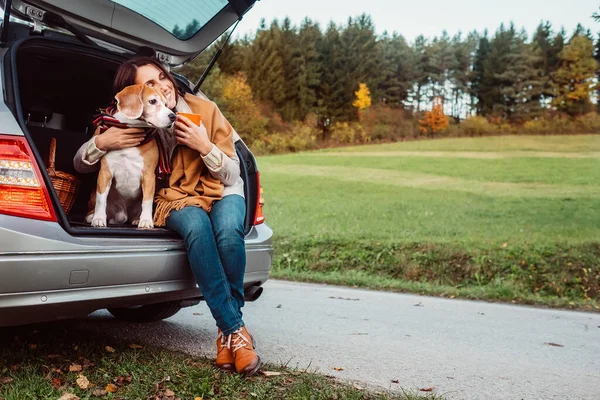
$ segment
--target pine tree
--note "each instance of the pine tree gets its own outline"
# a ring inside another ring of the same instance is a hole
[[[317,99],[319,106],[322,111],[321,118],[323,127],[327,127],[340,118],[343,112],[343,107],[345,102],[343,80],[345,72],[340,53],[340,36],[338,28],[333,22],[330,22],[321,42],[317,46],[319,57],[319,63],[322,69],[321,80],[321,84],[317,93]]]
[[[426,38],[421,35],[415,39],[415,43],[413,44],[414,66],[413,83],[410,98],[411,102],[416,103],[416,109],[417,113],[421,110],[421,106],[425,92],[426,87],[429,85],[430,81],[429,73],[427,67],[429,63],[429,53],[428,49],[429,45]]]
[[[296,28],[292,26],[289,18],[285,18],[281,27],[281,38],[278,43],[278,51],[281,57],[284,68],[284,98],[277,110],[286,121],[299,120],[303,119],[306,113],[306,108],[304,105],[306,101],[306,75],[305,62],[301,50],[298,35]]]
[[[249,50],[246,67],[248,81],[257,99],[271,103],[276,109],[280,109],[285,99],[284,83],[285,81],[285,71],[281,55],[278,50],[281,37],[281,30],[277,21],[278,20],[274,20],[269,29],[259,29],[253,42]]]
[[[526,33],[522,33],[519,38],[513,43],[514,49],[507,56],[507,60],[508,66],[505,72],[499,75],[498,79],[506,84],[500,89],[503,97],[503,103],[497,105],[496,109],[503,117],[508,119],[513,122],[522,122],[540,115],[541,111],[541,105],[539,100],[546,85],[547,80],[544,76],[544,72],[542,68],[542,61],[541,51],[533,45],[525,42]]]
[[[502,91],[505,87],[510,86],[512,82],[505,73],[509,65],[511,56],[519,49],[515,44],[519,39],[513,24],[507,29],[502,24],[490,43],[490,50],[484,66],[484,79],[486,83],[486,90],[484,94],[486,98],[485,103],[487,108],[483,110],[483,115],[494,115],[501,114],[505,115],[506,104]]]
[[[447,90],[448,84],[452,71],[456,70],[457,66],[456,55],[453,47],[450,42],[450,39],[446,31],[443,31],[442,37],[434,39],[429,49],[428,68],[432,92],[431,97],[441,97],[444,101],[448,98]]]
[[[305,73],[305,90],[304,99],[301,112],[304,119],[308,113],[312,112],[318,114],[321,112],[317,99],[317,92],[321,82],[321,66],[319,62],[319,56],[318,49],[323,36],[318,24],[313,22],[307,18],[302,22],[299,33],[299,45],[303,58]]]
[[[493,100],[491,100],[490,96],[492,82],[492,77],[486,70],[486,65],[488,65],[488,59],[491,48],[490,42],[487,36],[487,31],[485,31],[483,37],[479,39],[473,66],[472,83],[471,89],[473,98],[474,96],[477,100],[476,108],[479,115],[489,115],[493,108]]]
[[[592,107],[590,98],[591,93],[596,89],[596,85],[594,81],[598,68],[598,63],[594,58],[594,46],[592,40],[584,36],[575,36],[564,48],[559,55],[560,63],[560,68],[552,74],[552,85],[554,92],[554,98],[552,104],[560,111],[562,111],[572,116],[583,114],[590,111]]]
[[[473,74],[471,68],[478,39],[478,34],[475,32],[471,32],[464,41],[460,32],[452,40],[452,45],[454,52],[456,61],[454,68],[451,72],[452,94],[452,115],[457,119],[466,112],[465,107],[465,97],[469,97],[470,91],[470,85]],[[468,103],[469,108],[473,102],[471,99]]]
[[[405,101],[407,101],[414,73],[414,56],[412,50],[404,38],[404,37],[395,33],[391,38],[385,32],[383,36],[379,41],[383,60],[379,68],[382,70],[383,78],[380,83],[379,88],[382,102],[391,107],[403,107]]]

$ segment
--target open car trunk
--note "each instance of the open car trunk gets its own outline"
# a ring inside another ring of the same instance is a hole
[[[73,158],[80,146],[91,138],[94,132],[92,121],[98,109],[108,106],[113,98],[112,83],[115,72],[123,58],[119,55],[97,48],[68,41],[40,37],[21,40],[13,45],[4,60],[6,74],[11,76],[15,86],[8,86],[9,79],[5,80],[8,103],[11,107],[31,145],[50,191],[59,221],[68,232],[77,235],[170,236],[174,233],[166,229],[141,230],[128,225],[93,228],[84,221],[90,195],[96,188],[97,173],[79,174],[74,169]],[[56,138],[56,170],[69,173],[78,177],[80,181],[77,195],[73,206],[67,215],[61,206],[46,170],[51,138]],[[245,193],[247,202],[246,233],[251,227],[256,207],[257,187],[256,165],[253,157],[243,142],[239,141],[235,144],[240,160],[242,176],[245,182]],[[190,91],[181,78],[180,84],[185,91]]]

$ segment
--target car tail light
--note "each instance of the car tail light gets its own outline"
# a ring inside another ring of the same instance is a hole
[[[253,225],[257,225],[261,224],[265,221],[265,217],[263,213],[264,199],[264,191],[260,183],[260,174],[258,171],[256,174],[256,180],[258,189],[256,202],[257,202],[254,221]]]
[[[29,218],[50,221],[56,221],[56,217],[50,201],[50,197],[31,149],[28,144],[26,138],[19,136],[0,135],[0,213]]]

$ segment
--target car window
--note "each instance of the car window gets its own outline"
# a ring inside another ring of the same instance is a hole
[[[193,36],[216,15],[228,5],[228,0],[207,0],[201,1],[193,0],[172,0],[168,2],[164,1],[150,0],[113,0],[114,2],[132,10],[141,15],[147,18],[171,33],[180,40],[187,40]]]

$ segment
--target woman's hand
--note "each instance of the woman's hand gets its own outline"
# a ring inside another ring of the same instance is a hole
[[[134,147],[140,144],[144,140],[145,136],[144,130],[139,128],[131,128],[123,129],[115,127],[111,127],[103,133],[95,137],[95,143],[97,148],[102,151],[107,151],[124,149]]]
[[[174,130],[178,143],[185,145],[192,149],[197,150],[202,156],[206,156],[212,150],[213,146],[208,137],[206,129],[201,121],[200,126],[196,125],[185,116],[177,115],[177,119],[175,123]]]

